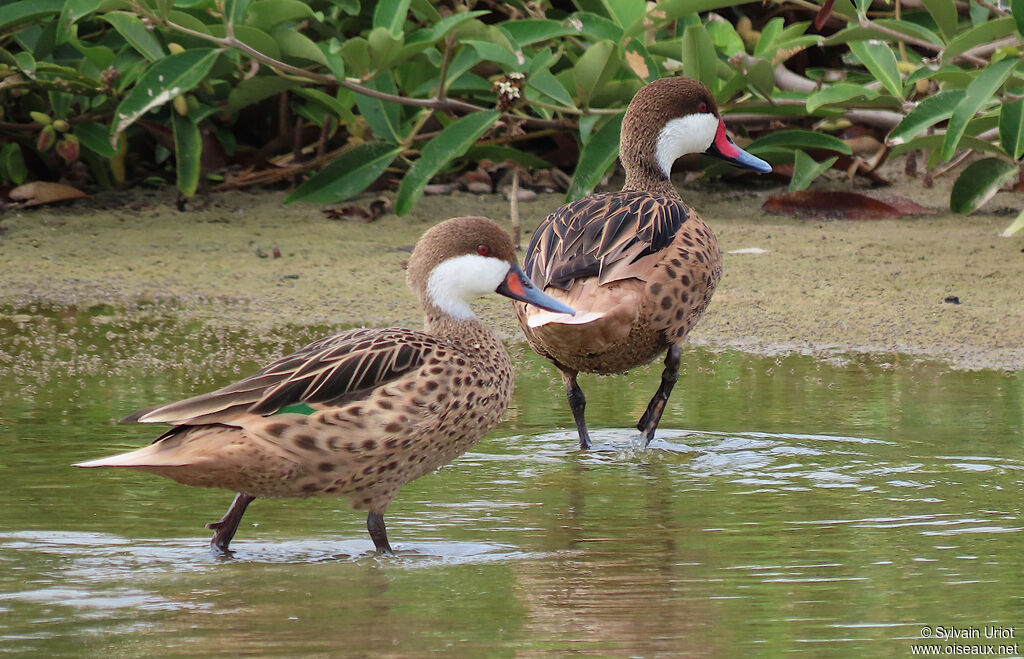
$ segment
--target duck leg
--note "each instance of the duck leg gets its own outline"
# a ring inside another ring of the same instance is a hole
[[[386,529],[383,514],[379,513],[369,512],[367,519],[367,528],[372,539],[375,545],[376,550],[379,554],[390,555],[394,553],[388,541]]]
[[[206,528],[216,530],[210,545],[213,553],[219,555],[230,555],[229,544],[236,532],[247,506],[256,498],[247,494],[238,493],[229,509],[219,521],[206,524]]]
[[[672,390],[678,378],[678,373],[681,357],[681,348],[677,345],[673,345],[668,350],[664,361],[665,367],[663,371],[661,383],[659,387],[637,425],[643,436],[645,448],[653,440],[655,432],[659,423]]]
[[[566,389],[568,403],[573,415],[579,437],[581,450],[589,450],[592,446],[585,419],[586,398],[576,379],[579,372],[565,369],[559,366]]]

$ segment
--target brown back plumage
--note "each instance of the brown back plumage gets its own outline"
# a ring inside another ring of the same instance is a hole
[[[689,210],[681,201],[634,191],[622,191],[585,197],[556,210],[536,231],[527,250],[525,271],[534,283],[542,288],[550,286],[566,291],[577,278],[596,277],[601,284],[633,277],[644,267],[643,258],[656,255],[668,246],[689,216]],[[598,223],[592,218],[603,218]]]

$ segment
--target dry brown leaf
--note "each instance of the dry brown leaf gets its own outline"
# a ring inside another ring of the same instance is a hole
[[[819,219],[840,219],[863,220],[893,219],[908,215],[918,215],[931,212],[907,199],[899,198],[892,201],[885,201],[854,192],[817,190],[806,190],[770,196],[762,207],[767,213],[790,215],[801,217]]]
[[[25,202],[23,206],[33,206],[74,199],[85,198],[89,196],[80,190],[71,186],[59,183],[35,181],[17,187],[11,190],[8,195],[11,200]]]

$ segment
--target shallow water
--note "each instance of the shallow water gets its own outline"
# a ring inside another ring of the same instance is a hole
[[[430,650],[467,655],[711,655],[906,656],[915,644],[1014,644],[1015,638],[948,641],[921,638],[923,629],[1009,627],[1024,634],[1021,491],[1024,467],[1024,374],[950,371],[942,366],[899,358],[766,358],[691,349],[657,440],[647,451],[633,448],[634,423],[661,375],[658,364],[623,378],[582,378],[598,451],[580,454],[559,382],[551,369],[520,347],[517,397],[506,422],[460,460],[404,488],[386,518],[397,557],[375,557],[361,516],[334,499],[257,501],[243,519],[230,561],[211,557],[203,523],[219,518],[233,498],[229,492],[189,488],[146,474],[75,470],[70,463],[144,444],[153,430],[111,421],[139,408],[224,384],[315,335],[309,330],[268,340],[196,326],[180,327],[163,315],[128,325],[95,309],[88,313],[6,314],[0,324],[0,651],[51,655],[422,654]]]

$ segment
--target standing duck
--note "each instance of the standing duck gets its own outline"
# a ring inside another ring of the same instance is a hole
[[[585,397],[576,380],[579,372],[610,374],[625,372],[666,352],[661,384],[639,421],[644,447],[652,440],[677,376],[683,339],[705,311],[721,274],[721,255],[714,233],[681,198],[669,180],[673,162],[685,154],[704,153],[761,173],[772,171],[769,164],[737,147],[729,137],[710,91],[698,81],[682,77],[659,79],[642,88],[631,101],[624,116],[620,139],[620,158],[627,176],[622,191],[589,195],[558,209],[539,224],[527,249],[524,267],[531,280],[548,294],[576,310],[575,317],[516,304],[516,313],[532,349],[555,364],[561,373],[583,450],[591,446],[585,419]]]
[[[240,381],[213,392],[136,412],[123,420],[174,426],[145,448],[76,465],[82,467],[124,467],[157,473],[187,485],[225,488],[239,493],[222,520],[206,525],[215,530],[210,549],[225,555],[246,508],[255,498],[326,496],[347,498],[355,509],[368,511],[367,528],[378,553],[391,553],[383,515],[402,486],[463,454],[499,422],[513,395],[513,367],[502,342],[470,311],[469,300],[493,292],[556,312],[571,314],[572,310],[536,289],[518,266],[512,241],[503,229],[486,218],[466,217],[447,220],[424,233],[409,260],[407,281],[425,309],[424,331],[396,328],[351,330],[315,342]]]

